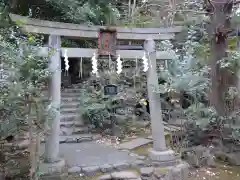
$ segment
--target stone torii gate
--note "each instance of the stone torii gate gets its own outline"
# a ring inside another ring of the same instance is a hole
[[[161,51],[156,51],[155,40],[165,40],[174,39],[176,33],[181,32],[182,27],[158,28],[136,28],[114,27],[110,27],[116,29],[117,33],[117,40],[140,40],[144,41],[144,50],[117,50],[116,53],[121,55],[121,58],[137,58],[141,59],[145,51],[147,58],[151,66],[148,70],[147,75],[147,85],[149,100],[151,115],[151,119],[153,142],[153,148],[149,150],[149,155],[151,159],[159,164],[170,164],[175,161],[174,151],[168,150],[166,146],[164,132],[164,126],[162,120],[160,97],[159,95],[153,91],[153,86],[158,84],[158,80],[156,70],[156,60],[170,60],[174,57],[169,52]],[[49,50],[55,49],[54,51],[50,56],[50,68],[52,71],[52,75],[50,89],[52,100],[52,104],[56,107],[60,107],[61,99],[61,59],[64,55],[66,49],[68,53],[68,57],[92,57],[93,53],[97,53],[97,49],[81,48],[67,48],[61,47],[61,36],[93,39],[97,39],[99,30],[107,27],[99,26],[92,26],[92,27],[73,24],[55,22],[33,19],[13,14],[10,15],[12,20],[16,22],[21,21],[20,26],[25,32],[49,35],[48,47],[41,47],[38,52],[39,56],[49,56]],[[60,111],[57,111],[54,117],[50,135],[47,138],[45,150],[45,162],[52,165],[53,168],[56,164],[60,164],[64,165],[64,160],[60,160],[59,156],[59,144],[60,122]]]

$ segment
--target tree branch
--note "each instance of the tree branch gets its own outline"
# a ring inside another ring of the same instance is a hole
[[[240,4],[240,1],[237,1],[233,2],[234,5],[236,5]]]

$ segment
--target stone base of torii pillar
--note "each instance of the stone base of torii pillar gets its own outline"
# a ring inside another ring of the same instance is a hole
[[[171,150],[167,149],[165,139],[164,131],[164,127],[162,117],[161,107],[160,94],[156,92],[154,92],[155,87],[158,85],[158,78],[156,68],[156,47],[155,43],[153,39],[147,39],[144,43],[144,49],[147,56],[149,66],[147,78],[147,85],[149,102],[150,110],[151,114],[150,114],[153,143],[153,148],[149,150],[149,156],[153,163],[161,165],[165,165],[167,166],[176,164],[177,160],[177,159],[173,150]]]
[[[65,161],[64,159],[60,159],[55,162],[44,162],[40,163],[39,168],[39,173],[40,175],[44,175],[56,173],[60,173],[63,172],[64,168],[66,164],[65,165]]]
[[[152,148],[148,150],[148,154],[150,159],[152,160],[152,164],[155,166],[173,166],[177,164],[178,163],[177,159],[178,160],[175,155],[175,152],[174,151],[169,149],[170,150],[167,150],[157,151]]]

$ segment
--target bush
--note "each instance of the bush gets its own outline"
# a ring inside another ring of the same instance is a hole
[[[8,150],[9,145],[3,142],[0,156],[2,156],[5,161],[1,161],[0,166],[3,166],[6,172],[5,173],[6,178],[17,179],[24,177],[29,177],[29,171],[34,170],[30,172],[31,180],[36,174],[37,168],[39,161],[35,162],[33,159],[39,159],[39,154],[34,150],[39,151],[36,147],[40,144],[40,133],[45,130],[46,117],[43,116],[45,109],[45,104],[43,98],[43,89],[45,89],[46,81],[50,73],[47,66],[47,58],[41,58],[36,56],[36,51],[32,48],[33,44],[35,46],[41,45],[41,37],[29,34],[26,36],[22,36],[16,25],[12,25],[8,18],[8,14],[4,11],[5,18],[3,18],[1,13],[1,18],[5,20],[1,22],[0,35],[0,51],[1,55],[0,60],[0,121],[0,138],[9,141],[17,140],[18,139],[8,137],[18,137],[23,132],[29,132],[30,145],[30,152],[25,150],[24,148],[28,149],[28,147],[24,147],[23,149],[16,149],[16,141],[11,145],[12,151]],[[38,143],[34,143],[36,137]]]

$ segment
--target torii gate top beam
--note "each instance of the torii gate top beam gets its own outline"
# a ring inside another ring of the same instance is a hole
[[[11,19],[15,22],[20,22],[19,26],[23,28],[27,32],[43,34],[49,34],[69,37],[90,38],[98,38],[98,33],[100,28],[111,28],[116,29],[117,33],[117,39],[134,40],[144,40],[150,38],[156,40],[161,40],[174,39],[176,33],[183,31],[181,26],[165,28],[137,28],[119,27],[115,27],[93,26],[87,26],[68,23],[63,23],[59,22],[49,21],[34,19],[14,14],[10,14]]]

